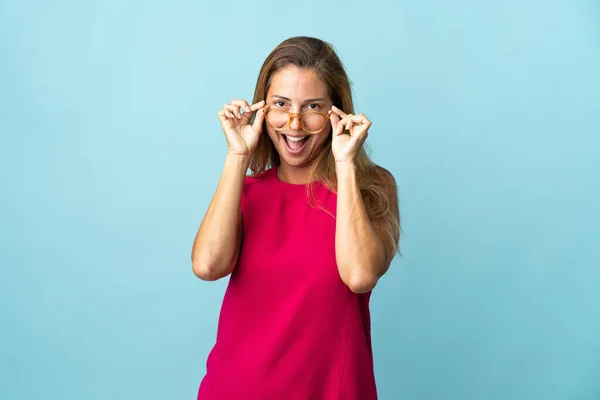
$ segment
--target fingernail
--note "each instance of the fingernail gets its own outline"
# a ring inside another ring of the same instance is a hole
[[[245,106],[244,110],[247,112],[250,112],[251,111],[249,106]]]

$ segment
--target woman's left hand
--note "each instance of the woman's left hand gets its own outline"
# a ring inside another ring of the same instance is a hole
[[[330,118],[332,125],[332,151],[336,162],[353,162],[356,155],[368,136],[368,130],[372,123],[362,114],[352,115],[354,114],[347,114],[333,105]]]

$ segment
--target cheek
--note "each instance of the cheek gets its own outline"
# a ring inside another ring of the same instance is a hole
[[[316,140],[314,140],[313,146],[315,149],[319,149],[323,146],[327,139],[327,135],[319,135],[319,137],[315,137]]]
[[[317,147],[321,146],[324,142],[326,142],[328,138],[331,134],[331,127],[328,123],[328,125],[323,132],[318,134],[313,137],[313,145]]]

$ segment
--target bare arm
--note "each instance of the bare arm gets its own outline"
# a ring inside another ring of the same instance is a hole
[[[370,221],[358,184],[355,158],[368,135],[368,130],[372,123],[364,114],[347,114],[334,105],[330,113],[332,128],[332,150],[336,162],[337,186],[337,211],[335,241],[336,261],[342,281],[355,293],[365,293],[374,288],[378,280],[388,269],[394,255],[395,245],[386,239],[386,228],[381,221]],[[392,213],[399,229],[399,211],[397,205],[397,194],[395,181],[389,171],[379,167],[378,173],[381,175]]]
[[[336,259],[341,278],[354,293],[364,293],[374,288],[378,280],[389,268],[392,256],[386,248],[376,228],[369,219],[356,179],[356,171],[353,163],[337,163],[336,168],[338,179],[338,189],[335,245],[336,249]]]
[[[191,256],[193,273],[202,280],[213,281],[229,275],[233,270],[237,261],[241,244],[242,222],[240,203],[243,184],[250,158],[244,156],[228,155],[226,159],[224,169],[216,191],[198,230],[194,241]]]
[[[195,237],[191,252],[192,268],[194,274],[202,280],[213,281],[229,275],[236,265],[242,241],[242,228],[241,197],[244,181],[252,153],[256,148],[261,132],[264,115],[261,109],[263,101],[250,105],[244,100],[234,100],[230,104],[226,104],[218,113],[228,144],[228,151],[222,175],[215,193]],[[250,123],[251,117],[256,111],[256,117],[252,125]],[[241,108],[245,111],[243,115],[239,112]]]

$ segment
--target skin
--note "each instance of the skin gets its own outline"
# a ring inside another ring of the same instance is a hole
[[[271,108],[275,109],[280,108],[293,113],[299,113],[307,111],[315,111],[326,113],[330,110],[332,105],[328,92],[328,88],[313,70],[301,70],[294,66],[287,66],[273,74],[271,84],[266,96],[266,104]],[[287,150],[283,135],[299,137],[308,135],[301,128],[299,118],[294,118],[290,126],[282,131],[277,131],[266,123],[267,133],[274,144],[279,155],[281,163],[277,172],[280,180],[296,184],[307,183],[311,166],[322,148],[330,132],[330,124],[329,120],[321,133],[311,135],[302,152],[297,155],[290,154]],[[325,99],[316,101],[306,101],[310,99]]]
[[[228,151],[222,176],[215,194],[196,236],[192,251],[192,267],[195,274],[203,280],[216,280],[232,272],[237,262],[242,239],[242,217],[240,209],[241,192],[250,157],[255,149],[262,131],[264,116],[264,107],[283,108],[293,113],[313,110],[330,113],[330,120],[321,132],[311,136],[300,154],[290,154],[285,147],[283,135],[300,137],[308,134],[301,129],[298,118],[294,118],[290,126],[282,131],[276,131],[266,123],[266,130],[280,156],[281,164],[276,172],[280,180],[296,184],[307,183],[311,167],[317,155],[322,151],[331,127],[333,135],[331,145],[336,164],[338,182],[336,232],[335,236],[336,260],[341,279],[354,293],[366,293],[374,288],[378,280],[388,269],[393,255],[391,249],[385,247],[380,229],[370,221],[357,183],[355,157],[367,137],[371,122],[362,114],[353,115],[345,113],[331,104],[326,85],[314,71],[288,66],[274,73],[265,101],[251,105],[243,100],[232,100],[231,104],[226,104],[218,113],[228,144]],[[397,204],[396,192],[389,192],[390,204]],[[393,176],[382,168],[382,173],[393,182]],[[257,112],[253,126],[249,124],[250,117]],[[396,206],[393,211],[399,219]],[[246,111],[241,115],[240,108]]]

